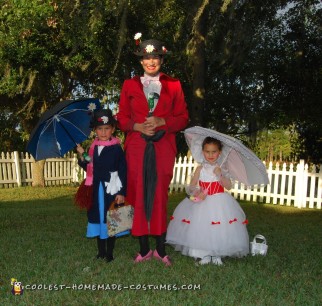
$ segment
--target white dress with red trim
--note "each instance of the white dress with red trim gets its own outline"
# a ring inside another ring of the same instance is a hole
[[[246,256],[249,252],[249,238],[246,226],[248,222],[244,213],[238,202],[228,193],[225,192],[217,177],[213,173],[215,165],[204,164],[201,170],[199,185],[207,190],[207,197],[202,202],[194,202],[190,199],[186,198],[177,206],[172,216],[168,227],[166,241],[182,254],[196,258],[203,258],[204,256],[237,257],[241,257]]]

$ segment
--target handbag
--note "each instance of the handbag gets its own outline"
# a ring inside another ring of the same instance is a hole
[[[251,253],[253,256],[257,255],[261,255],[265,256],[267,252],[268,246],[266,242],[266,238],[263,235],[257,234],[254,238],[252,242],[250,244]],[[262,241],[260,243],[258,240],[258,239]]]
[[[133,221],[134,209],[132,205],[125,201],[124,203],[118,204],[114,201],[111,204],[106,216],[108,233],[109,236],[114,236],[122,232],[131,230]]]

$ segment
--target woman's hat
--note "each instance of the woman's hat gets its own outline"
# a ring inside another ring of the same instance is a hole
[[[172,53],[168,51],[164,45],[164,43],[160,41],[153,39],[146,40],[141,42],[141,33],[137,33],[134,37],[137,46],[138,46],[137,50],[133,53],[138,56],[151,55],[164,55]]]
[[[114,126],[116,125],[116,121],[113,115],[112,116],[112,111],[109,109],[100,109],[94,111],[90,122],[90,128],[94,128],[103,125],[110,125]]]

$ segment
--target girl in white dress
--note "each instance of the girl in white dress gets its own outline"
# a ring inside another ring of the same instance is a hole
[[[195,189],[199,186],[193,197],[185,198],[177,207],[174,212],[168,227],[166,241],[178,251],[185,255],[200,259],[197,263],[201,265],[211,263],[218,265],[222,265],[221,257],[241,257],[246,256],[249,252],[249,238],[246,226],[248,222],[242,209],[236,200],[229,194],[224,192],[224,188],[231,189],[231,182],[228,171],[218,165],[216,162],[221,153],[222,147],[222,143],[217,139],[210,137],[206,137],[202,144],[202,150],[204,158],[204,162],[196,170],[191,181],[190,187]]]

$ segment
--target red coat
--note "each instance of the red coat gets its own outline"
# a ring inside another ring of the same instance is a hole
[[[149,110],[148,103],[143,91],[143,86],[138,76],[124,82],[120,97],[119,110],[117,117],[120,129],[126,133],[125,149],[128,173],[127,174],[127,199],[134,207],[134,218],[133,222],[132,235],[136,236],[140,236],[149,234],[154,235],[160,235],[166,232],[167,226],[167,212],[168,188],[172,178],[175,159],[177,151],[176,146],[175,136],[177,132],[185,128],[188,122],[188,113],[180,81],[160,72],[160,81],[162,86],[158,103],[154,111],[153,115],[157,117],[161,117],[165,119],[166,125],[158,128],[166,131],[165,135],[159,141],[154,143],[157,163],[157,182],[151,219],[149,226],[145,216],[143,189],[143,159],[146,142],[141,136],[139,132],[133,131],[133,127],[134,123],[143,123],[148,115]]]

